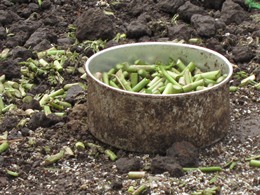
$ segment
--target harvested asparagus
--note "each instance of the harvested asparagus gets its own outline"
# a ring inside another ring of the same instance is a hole
[[[65,90],[64,92],[64,89],[60,89],[56,91],[54,91],[48,95],[50,96],[48,97],[53,97],[58,96],[64,94]]]
[[[108,149],[105,149],[101,146],[97,145],[93,143],[87,143],[87,146],[91,148],[93,150],[95,150],[106,155],[110,160],[115,161],[117,158],[116,154],[112,151]]]
[[[14,109],[18,107],[14,104],[10,104],[6,106],[2,109],[2,113],[6,113],[6,112]]]
[[[8,131],[6,131],[1,135],[0,136],[0,140],[7,140],[8,136]]]
[[[136,86],[138,82],[138,73],[135,72],[130,74],[130,78],[131,86],[132,88]]]
[[[37,53],[39,59],[40,58],[41,58],[47,55],[47,56],[56,55],[60,55],[65,54],[66,51],[64,50],[58,50],[54,48],[50,48],[50,49],[40,52]]]
[[[109,83],[109,85],[115,88],[119,88],[118,89],[120,88],[114,81],[110,80]]]
[[[150,81],[147,79],[145,78],[142,80],[132,88],[132,91],[137,92],[138,92],[144,88]]]
[[[86,145],[92,149],[98,150],[100,153],[104,153],[104,151],[105,151],[103,147],[95,144],[93,143],[87,143],[88,144]]]
[[[222,168],[217,166],[214,166],[210,167],[205,167],[191,168],[183,168],[183,171],[190,171],[199,170],[203,172],[211,172],[222,171]]]
[[[252,156],[245,159],[245,160],[250,161],[248,160],[253,160],[260,159],[260,155],[255,155],[257,156]]]
[[[127,192],[132,193],[134,192],[134,187],[132,186],[130,186],[127,191]]]
[[[0,154],[6,151],[9,147],[8,141],[4,141],[0,146]]]
[[[180,85],[174,78],[170,76],[166,70],[165,70],[163,66],[159,66],[159,68],[162,73],[166,79],[170,82],[175,85],[180,86]]]
[[[0,94],[0,115],[2,113],[2,109],[6,108],[5,107],[2,96]]]
[[[131,179],[139,179],[144,177],[145,175],[145,171],[132,171],[128,173],[128,178]]]
[[[6,173],[11,176],[14,177],[18,177],[20,175],[18,174],[20,173],[9,170],[6,170]]]
[[[112,87],[129,91],[133,92],[153,94],[162,94],[166,95],[170,94],[185,93],[193,91],[203,90],[216,84],[220,83],[226,79],[227,74],[222,75],[220,70],[214,70],[206,72],[202,72],[193,62],[189,62],[186,66],[183,61],[179,59],[175,62],[174,60],[170,59],[169,63],[163,65],[161,62],[153,64],[148,64],[140,60],[136,60],[134,64],[130,65],[126,62],[117,64],[112,68],[106,72],[96,72],[94,76],[104,83]]]
[[[250,166],[256,167],[260,167],[260,160],[250,160],[250,164],[249,162]]]
[[[254,86],[255,89],[260,91],[260,81],[258,84],[257,82]]]
[[[173,84],[172,83],[168,83],[165,88],[162,94],[172,94],[173,92]]]
[[[64,155],[69,156],[74,156],[74,154],[72,150],[69,146],[65,146],[63,147],[64,151]]]
[[[110,160],[115,161],[117,158],[116,154],[112,151],[108,149],[107,148],[104,152],[106,156],[108,156]]]
[[[85,146],[83,142],[76,142],[75,146],[77,149],[81,149],[81,150],[85,149]]]
[[[205,78],[208,79],[216,80],[217,79],[221,76],[221,74],[220,70],[218,70],[214,71],[206,72],[194,75],[194,78],[198,77],[199,76],[200,76],[205,79]]]
[[[234,163],[233,161],[229,167],[230,170],[234,169],[234,168],[237,164],[238,163],[234,161]]]
[[[119,70],[116,74],[117,81],[119,82],[123,89],[130,91],[132,90],[129,83],[126,81],[124,76],[122,70]]]
[[[148,186],[144,184],[142,185],[135,190],[132,194],[133,195],[140,195],[144,193],[148,188]]]
[[[212,184],[216,182],[218,178],[219,175],[217,174],[212,178],[210,179],[209,184]]]
[[[219,189],[219,187],[211,187],[213,188],[208,188],[204,190],[199,190],[195,192],[192,193],[192,195],[212,195],[216,194]]]
[[[183,91],[186,92],[187,92],[191,91],[195,89],[199,86],[203,86],[204,82],[204,80],[198,80],[200,81],[196,81],[188,84],[184,86],[183,87]]]
[[[254,74],[253,74],[248,77],[242,80],[240,86],[244,86],[255,80],[256,78]]]
[[[66,152],[62,149],[59,153],[49,156],[45,159],[45,165],[49,165],[54,163],[58,161],[64,157],[65,153]]]
[[[234,86],[230,86],[229,89],[230,92],[236,92],[238,89],[238,87]]]
[[[182,71],[187,67],[185,65],[179,58],[176,63],[176,66]]]

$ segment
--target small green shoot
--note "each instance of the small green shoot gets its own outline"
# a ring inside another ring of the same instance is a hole
[[[89,48],[93,50],[94,54],[95,53],[99,51],[105,47],[106,41],[104,41],[100,39],[92,41],[91,40],[87,40],[85,41],[81,44],[79,45],[81,46],[85,49],[84,50],[90,49]]]
[[[114,36],[113,41],[118,42],[122,40],[125,40],[126,38],[126,34],[124,33],[120,34],[122,33],[117,33],[115,37]]]
[[[179,14],[176,14],[172,17],[171,22],[173,25],[177,25],[177,21],[179,17]]]
[[[42,5],[42,0],[38,0],[38,4],[40,8]]]
[[[248,74],[244,71],[240,71],[236,73],[235,74],[234,78],[238,79],[242,79],[248,77]]]

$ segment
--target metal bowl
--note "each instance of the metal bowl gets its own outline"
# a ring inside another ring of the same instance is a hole
[[[228,131],[230,123],[230,114],[229,87],[228,82],[232,74],[232,65],[225,57],[214,51],[205,48],[192,45],[164,42],[148,42],[146,43],[139,43],[122,45],[109,48],[95,54],[88,59],[85,65],[85,69],[87,73],[88,87],[87,99],[88,105],[88,123],[90,132],[97,138],[103,142],[124,150],[149,153],[164,153],[174,142],[186,140],[198,147],[204,147],[212,144],[224,137]],[[163,95],[145,94],[126,91],[114,88],[106,85],[94,77],[93,73],[107,71],[113,67],[118,63],[127,62],[132,63],[137,59],[141,59],[153,64],[157,60],[167,63],[170,57],[174,59],[180,58],[187,63],[192,61],[201,69],[207,71],[221,69],[222,73],[229,75],[222,82],[210,88],[198,91],[179,94]]]

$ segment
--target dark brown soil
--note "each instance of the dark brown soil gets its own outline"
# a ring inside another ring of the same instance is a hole
[[[212,1],[188,0],[132,0],[109,0],[105,1],[87,0],[43,0],[40,7],[37,0],[0,0],[0,53],[6,48],[10,49],[7,59],[0,59],[0,76],[5,75],[7,80],[19,81],[21,77],[19,62],[25,61],[29,58],[36,59],[36,53],[53,47],[79,53],[78,57],[76,62],[67,62],[66,67],[71,66],[77,68],[82,67],[85,60],[95,52],[103,49],[103,44],[98,44],[95,48],[86,44],[86,40],[94,41],[101,39],[105,42],[105,47],[127,43],[149,41],[179,41],[203,46],[214,50],[224,55],[234,64],[234,76],[229,84],[237,86],[242,78],[234,77],[238,71],[245,71],[248,75],[255,73],[256,81],[260,83],[260,10],[251,10],[245,5],[243,0],[218,0]],[[135,171],[144,170],[153,175],[167,171],[173,176],[179,177],[183,175],[179,164],[175,165],[169,157],[160,157],[153,155],[131,153],[113,148],[98,141],[89,133],[86,121],[88,111],[86,105],[86,92],[79,88],[72,88],[68,93],[66,100],[74,106],[67,111],[67,116],[46,115],[42,112],[35,113],[29,116],[24,113],[27,108],[40,110],[39,102],[35,100],[29,103],[23,103],[21,99],[12,100],[4,97],[5,103],[13,103],[17,105],[18,109],[0,115],[0,136],[7,130],[10,148],[0,155],[0,194],[127,194],[127,190],[131,185],[137,188],[141,181],[127,183],[127,171]],[[232,124],[229,135],[221,141],[221,145],[233,144],[232,147],[236,149],[242,143],[247,143],[250,137],[250,155],[259,154],[260,140],[260,92],[250,87],[244,87],[231,94],[232,118]],[[81,82],[87,84],[85,80],[80,79],[81,72],[77,71],[73,74],[61,73],[64,78],[64,83],[55,85],[49,83],[44,76],[40,76],[33,81],[35,86],[29,93],[33,96],[52,88],[57,90],[68,83]],[[202,186],[183,186],[179,184],[176,192],[169,187],[158,186],[150,189],[146,194],[189,194]],[[222,194],[240,194],[244,192],[248,194],[256,194],[260,192],[259,168],[254,170],[251,176],[254,186],[250,191],[239,191],[239,187],[223,189]],[[85,151],[74,147],[77,140],[86,143],[94,143],[115,152],[121,161],[114,162],[96,148],[86,147]],[[69,147],[73,150],[74,154],[48,166],[43,163],[46,156],[56,154],[65,146]],[[218,159],[219,152],[209,153],[210,149],[200,151],[201,155],[205,158]],[[191,156],[197,166],[206,162],[197,156]],[[5,173],[7,169],[18,172],[19,176],[15,178]],[[164,164],[161,171],[156,171],[156,167],[161,166],[166,158],[168,163]],[[27,117],[26,126],[20,126],[19,122]],[[242,158],[238,151],[233,158]],[[120,34],[126,34],[126,38],[119,38]],[[190,38],[198,38],[197,42],[192,42]],[[222,159],[222,163],[231,159]],[[234,173],[239,174],[240,168]]]

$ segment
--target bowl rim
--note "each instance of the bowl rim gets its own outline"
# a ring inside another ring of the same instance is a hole
[[[233,69],[232,65],[226,57],[219,53],[215,51],[205,47],[194,45],[182,43],[166,42],[139,42],[137,43],[131,43],[123,44],[107,48],[100,51],[94,54],[89,58],[87,60],[84,65],[85,72],[86,72],[88,77],[89,77],[100,85],[107,88],[112,90],[118,92],[131,95],[144,96],[163,97],[176,96],[191,95],[209,92],[217,89],[221,86],[227,83],[230,79],[233,73]],[[227,66],[229,71],[227,76],[224,80],[217,84],[211,87],[203,89],[198,91],[194,91],[182,93],[172,94],[151,94],[135,92],[125,90],[121,89],[115,88],[106,84],[99,80],[90,72],[89,67],[90,64],[93,59],[102,54],[108,52],[112,50],[116,50],[122,48],[129,47],[148,46],[151,45],[159,45],[176,46],[185,47],[202,50],[208,53],[210,53],[216,56],[217,56],[223,60]]]

